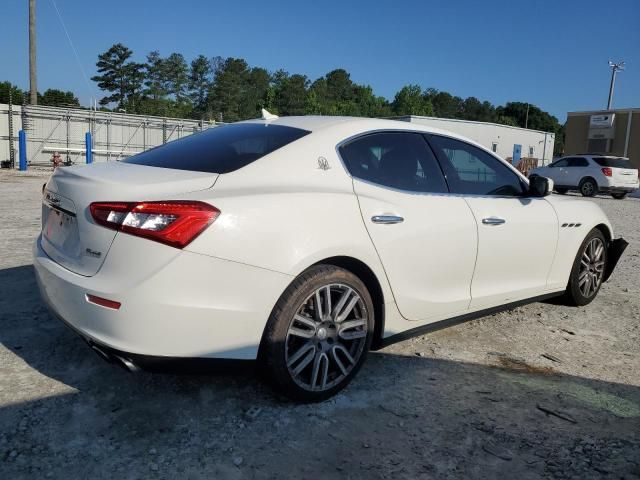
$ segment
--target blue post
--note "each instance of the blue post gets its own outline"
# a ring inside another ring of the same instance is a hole
[[[26,139],[26,134],[24,130],[19,130],[19,171],[27,171],[27,162]]]
[[[86,158],[86,163],[91,165],[92,161],[92,137],[90,132],[86,132],[85,136]]]

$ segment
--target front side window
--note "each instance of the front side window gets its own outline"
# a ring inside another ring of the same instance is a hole
[[[278,125],[255,123],[237,123],[214,128],[159,146],[122,161],[126,163],[174,169],[224,174],[237,170],[286,145],[293,142],[310,133],[306,130]]]
[[[569,159],[568,160],[568,167],[587,167],[588,165],[588,161],[584,158],[571,158]]]
[[[567,167],[568,165],[568,159],[561,159],[557,161],[550,165],[550,167]]]
[[[442,172],[434,155],[423,136],[419,133],[399,132],[380,132],[357,138],[341,146],[339,152],[349,173],[354,177],[387,187],[414,192],[433,193],[444,193],[448,191]]]
[[[444,170],[451,193],[483,195],[514,196],[524,195],[525,190],[524,186],[517,174],[516,174],[499,160],[481,149],[462,141],[437,135],[429,135],[429,139]]]

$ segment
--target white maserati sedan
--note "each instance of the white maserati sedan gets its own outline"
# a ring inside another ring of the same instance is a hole
[[[590,201],[549,195],[553,182],[541,176],[530,181],[492,152],[456,134],[398,121],[339,117],[274,117],[217,127],[147,151],[123,161],[57,169],[43,188],[42,231],[34,246],[36,276],[43,297],[53,313],[83,337],[102,357],[135,370],[161,357],[257,360],[277,389],[300,402],[326,399],[346,386],[362,366],[368,351],[420,334],[533,301],[561,295],[569,304],[585,305],[593,300],[628,243],[615,237],[610,222],[598,206]]]

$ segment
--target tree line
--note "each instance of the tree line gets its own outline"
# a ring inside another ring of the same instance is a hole
[[[80,107],[79,99],[70,91],[64,91],[56,89],[48,89],[42,93],[38,92],[38,104],[50,106],[65,106]],[[13,104],[20,105],[28,101],[29,97],[28,92],[22,90],[8,81],[0,82],[0,103],[8,104],[11,99]]]
[[[371,86],[354,83],[345,69],[336,69],[312,81],[306,75],[279,70],[270,72],[264,68],[249,65],[244,59],[198,56],[189,62],[179,52],[163,56],[157,51],[150,52],[144,62],[133,61],[133,50],[118,42],[97,57],[97,74],[91,78],[106,95],[99,101],[102,108],[129,113],[232,122],[256,117],[262,107],[277,115],[343,115],[373,117],[416,115],[490,122],[547,131],[556,133],[556,146],[561,149],[563,129],[556,118],[534,105],[521,102],[508,102],[500,107],[473,97],[463,98],[432,88],[423,89],[420,85],[406,85],[399,90],[391,101],[375,94]],[[77,104],[77,98],[70,92],[49,90],[42,95],[48,100]],[[0,88],[0,102],[4,101],[4,92],[9,86]],[[14,95],[14,103],[21,102]]]

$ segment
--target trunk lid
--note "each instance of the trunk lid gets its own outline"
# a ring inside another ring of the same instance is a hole
[[[617,184],[627,185],[631,185],[635,184],[638,180],[638,170],[629,168],[618,168],[612,167],[612,174],[613,178]]]
[[[98,201],[138,201],[175,199],[175,195],[208,189],[212,187],[219,175],[212,173],[170,169],[115,162],[83,166],[58,168],[47,183],[43,193],[42,214],[42,247],[49,257],[67,269],[84,276],[91,276],[97,273],[104,261],[117,232],[95,224],[88,209],[90,203]]]

